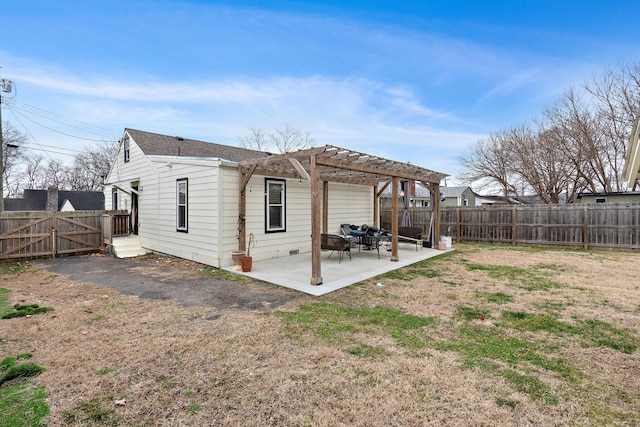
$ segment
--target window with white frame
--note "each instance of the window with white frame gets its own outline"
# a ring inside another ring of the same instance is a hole
[[[130,158],[130,142],[129,137],[127,134],[124,138],[123,148],[124,154],[124,163],[129,162]]]
[[[112,209],[114,210],[118,210],[118,192],[117,188],[113,187],[112,188]]]
[[[265,224],[265,232],[275,232],[286,231],[286,223],[285,219],[286,207],[285,180],[266,179],[266,189],[265,194],[266,198],[265,203],[265,215],[266,219]]]
[[[182,232],[188,232],[188,179],[178,179],[176,182],[177,221],[176,224],[176,230]]]

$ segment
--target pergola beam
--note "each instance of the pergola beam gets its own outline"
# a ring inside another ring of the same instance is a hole
[[[392,184],[392,224],[391,261],[398,261],[398,201],[399,197],[398,184],[401,180],[421,181],[435,192],[433,212],[435,219],[434,237],[439,238],[439,193],[439,184],[447,175],[407,163],[390,160],[329,145],[243,161],[239,165],[240,175],[239,220],[239,245],[242,250],[246,240],[245,216],[246,212],[246,187],[250,178],[255,175],[297,179],[303,178],[310,184],[311,198],[311,285],[318,285],[322,283],[321,264],[321,232],[327,232],[328,214],[329,182],[335,182],[373,187],[374,219],[373,223],[377,223],[377,199],[388,186]],[[381,182],[385,182],[379,190],[378,187]]]

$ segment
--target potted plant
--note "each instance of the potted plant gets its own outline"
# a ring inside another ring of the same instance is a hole
[[[247,246],[246,255],[242,257],[241,265],[243,272],[250,272],[252,268],[252,259],[250,255],[250,248],[255,247],[256,241],[255,236],[251,232],[249,238],[247,242]]]

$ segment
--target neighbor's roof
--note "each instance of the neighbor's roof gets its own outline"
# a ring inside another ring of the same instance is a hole
[[[129,135],[146,155],[171,156],[210,158],[218,158],[230,161],[237,162],[265,157],[270,155],[270,153],[226,145],[189,139],[176,136],[171,136],[165,135],[133,129],[125,128],[125,133]]]
[[[415,194],[413,197],[416,199],[429,199],[430,195],[429,190],[425,187],[423,183],[416,181],[415,184]],[[384,190],[380,197],[392,197],[392,190],[390,186],[387,186]],[[382,182],[378,185],[381,187],[385,184]]]
[[[58,191],[58,203],[57,210],[59,211],[66,199],[72,204],[75,210],[104,210],[105,206],[104,195],[102,191]],[[48,190],[25,189],[22,198],[4,198],[5,211],[42,211],[46,210]]]
[[[440,187],[440,191],[444,196],[445,197],[456,197],[462,195],[466,190],[470,188],[471,187],[465,186],[442,186]]]

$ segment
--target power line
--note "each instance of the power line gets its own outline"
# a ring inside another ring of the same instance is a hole
[[[22,125],[25,130],[30,136],[38,146],[42,146],[40,144],[37,140],[29,130],[22,122],[12,109],[10,109],[17,121]],[[41,147],[42,151],[44,151],[49,157],[52,161],[56,160],[51,156],[47,150],[45,150]]]
[[[14,99],[8,103],[15,108],[29,114],[36,115],[43,118],[60,123],[66,126],[74,128],[97,135],[104,135],[109,139],[114,139],[112,130],[93,125],[79,120],[48,111],[44,109],[15,101],[15,96]]]
[[[64,132],[58,130],[46,125],[36,121],[22,113],[13,108],[9,105],[9,109],[15,116],[19,115],[35,124],[52,131],[72,138],[96,142],[107,142],[114,141],[114,139],[107,139],[103,138],[99,139],[82,137]]]

